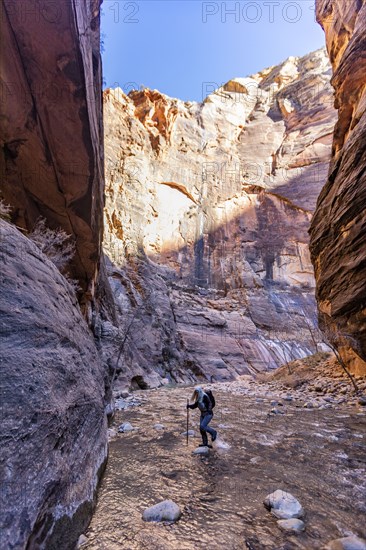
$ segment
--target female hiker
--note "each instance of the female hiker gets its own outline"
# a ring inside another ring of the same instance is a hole
[[[202,444],[199,446],[206,446],[211,447],[211,445],[208,445],[208,441],[207,432],[211,435],[212,442],[216,441],[217,435],[217,431],[207,426],[212,419],[213,415],[213,408],[215,405],[215,401],[213,395],[211,391],[204,392],[201,387],[197,386],[194,390],[191,398],[192,404],[187,403],[187,408],[194,409],[198,407],[201,412],[200,423],[200,431],[202,438]]]

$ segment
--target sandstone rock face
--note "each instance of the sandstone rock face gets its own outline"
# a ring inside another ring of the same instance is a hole
[[[92,337],[78,306],[73,290],[56,268],[33,243],[12,226],[0,219],[2,276],[1,285],[1,315],[2,319],[1,342],[2,424],[2,455],[0,472],[2,496],[1,516],[2,548],[72,548],[90,518],[96,485],[107,454],[107,430],[104,409],[104,390],[106,377]]]
[[[30,229],[41,214],[52,228],[61,227],[75,238],[77,253],[71,267],[73,277],[78,278],[83,288],[85,302],[90,301],[95,293],[101,254],[104,179],[103,172],[103,139],[101,88],[101,67],[99,49],[99,0],[50,2],[41,3],[35,0],[4,0],[1,5],[1,29],[3,45],[1,57],[2,100],[1,105],[1,142],[0,163],[3,197],[13,208],[13,223]]]
[[[332,81],[335,91],[335,105],[338,110],[338,120],[335,128],[331,161],[328,180],[319,197],[315,214],[311,226],[311,251],[317,283],[317,295],[321,324],[330,333],[330,337],[353,372],[366,372],[366,213],[366,63],[365,29],[366,25],[366,4],[357,0],[317,0],[317,19],[325,30],[327,46],[334,73]]]
[[[307,326],[310,311],[314,311],[314,281],[308,246],[308,229],[315,202],[326,176],[335,117],[329,80],[331,69],[324,49],[300,58],[290,58],[280,65],[246,78],[236,78],[209,95],[202,103],[184,102],[149,89],[131,92],[127,97],[120,89],[107,90],[104,97],[106,170],[105,249],[110,259],[109,276],[121,318],[129,329],[124,352],[124,371],[119,376],[124,385],[136,371],[141,378],[148,371],[149,385],[155,384],[154,375],[182,380],[189,376],[224,379],[277,366],[291,356],[298,357],[308,353],[313,347]]]

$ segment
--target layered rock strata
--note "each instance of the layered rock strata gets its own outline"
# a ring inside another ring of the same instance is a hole
[[[325,31],[327,47],[333,70],[332,84],[335,90],[335,106],[338,110],[338,119],[335,128],[328,180],[321,192],[311,227],[311,250],[317,284],[317,296],[321,325],[348,365],[355,372],[366,372],[366,168],[366,43],[365,39],[366,19],[366,5],[364,1],[317,0],[317,19]]]
[[[125,365],[120,377],[127,381],[134,369],[148,369],[151,382],[156,372],[162,377],[182,378],[177,366],[184,365],[184,370],[206,378],[224,379],[277,366],[290,358],[304,355],[315,348],[309,330],[314,318],[314,281],[308,246],[308,228],[317,197],[327,173],[335,114],[329,81],[331,69],[324,49],[300,58],[290,58],[280,65],[246,78],[237,78],[218,88],[200,103],[184,102],[150,89],[134,91],[127,96],[120,89],[108,90],[104,94],[106,171],[105,248],[110,258],[110,278],[122,319],[134,319],[125,343]]]

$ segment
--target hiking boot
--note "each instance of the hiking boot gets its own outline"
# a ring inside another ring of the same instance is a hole
[[[202,444],[197,445],[200,447],[206,447],[209,445],[207,444],[202,443]]]
[[[215,432],[216,433],[212,436],[211,437],[213,443],[217,438],[217,432]]]

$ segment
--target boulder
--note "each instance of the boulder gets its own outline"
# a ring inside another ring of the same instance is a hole
[[[187,436],[187,435],[191,437],[195,435],[195,431],[193,430],[188,430],[188,432],[186,431],[182,433],[181,434],[181,435],[186,436]]]
[[[181,511],[178,505],[171,500],[165,500],[144,510],[142,517],[144,521],[152,522],[151,521],[157,522],[166,521],[176,522],[181,516]]]
[[[293,519],[286,519],[278,520],[277,523],[278,527],[282,530],[288,532],[295,533],[299,533],[304,531],[305,530],[305,526],[304,522],[299,519],[295,518],[291,518]]]
[[[273,515],[279,519],[284,519],[299,518],[304,515],[304,511],[300,503],[294,496],[287,492],[281,490],[277,490],[269,495],[264,499],[264,505]]]
[[[83,533],[79,538],[77,544],[77,548],[79,548],[83,546],[87,543],[88,543],[88,539]]]
[[[193,452],[192,450],[192,454],[197,455],[207,455],[209,454],[209,450],[208,446],[200,446],[202,447],[197,447]]]
[[[323,547],[323,550],[366,550],[366,540],[360,538],[355,536],[349,536],[342,538],[336,539],[331,541]]]
[[[132,431],[135,429],[130,423],[126,422],[121,424],[118,429],[118,432],[123,433]]]

